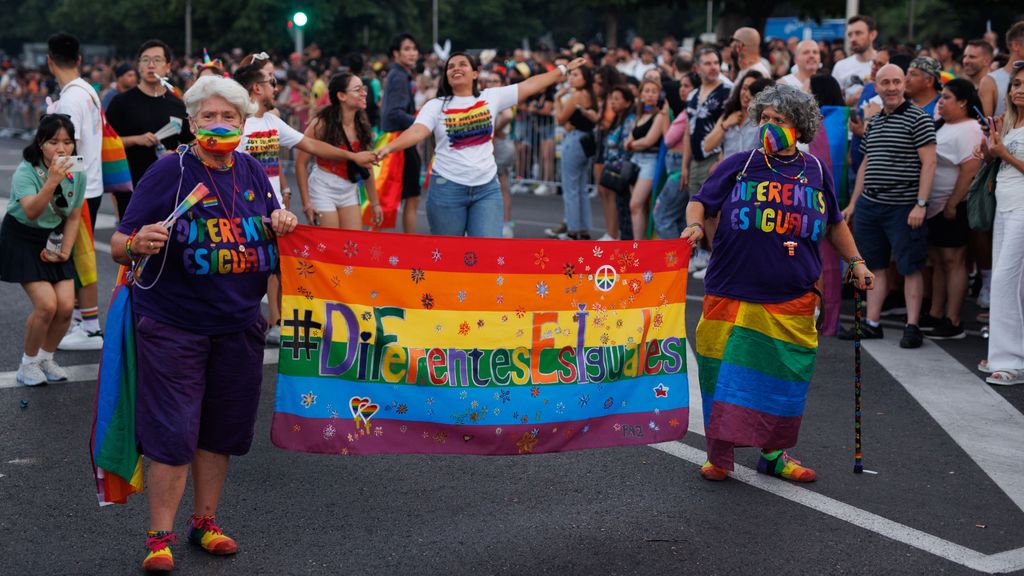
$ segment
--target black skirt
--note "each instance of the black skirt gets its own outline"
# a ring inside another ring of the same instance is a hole
[[[44,262],[39,255],[45,248],[48,237],[53,230],[36,228],[24,225],[8,213],[0,226],[0,281],[22,284],[41,281],[55,283],[74,278],[74,266],[71,260],[60,263]]]

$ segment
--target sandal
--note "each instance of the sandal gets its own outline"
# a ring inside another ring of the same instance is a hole
[[[993,374],[993,369],[989,368],[987,359],[984,359],[979,362],[977,366],[977,370],[983,373],[988,374]]]
[[[1008,386],[1020,384],[1024,384],[1024,370],[997,370],[990,375],[986,380],[987,383],[994,385]]]

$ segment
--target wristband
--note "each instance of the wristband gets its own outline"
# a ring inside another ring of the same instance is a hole
[[[133,241],[137,235],[137,231],[133,231],[127,238],[125,242],[125,250],[127,255],[130,260],[134,261],[134,255],[132,254],[131,247]]]
[[[693,224],[689,224],[684,228],[692,228],[694,227],[699,228],[702,233],[704,233],[704,226],[700,223],[691,223]]]
[[[866,266],[865,260],[859,256],[851,256],[847,261],[850,268],[852,268],[858,264],[864,265]]]

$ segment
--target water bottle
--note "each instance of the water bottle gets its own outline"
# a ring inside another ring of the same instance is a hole
[[[157,159],[162,158],[167,151],[166,147],[161,143],[163,142],[158,142],[154,147],[155,152]]]
[[[50,233],[47,239],[45,250],[50,254],[54,256],[58,255],[60,252],[62,247],[64,236],[62,231],[55,230]]]

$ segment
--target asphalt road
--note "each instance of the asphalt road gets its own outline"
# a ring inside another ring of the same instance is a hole
[[[610,449],[526,457],[385,456],[349,458],[289,453],[273,447],[269,439],[276,365],[266,365],[257,439],[250,454],[233,460],[219,518],[222,526],[238,539],[241,553],[231,558],[212,558],[184,543],[184,513],[179,518],[181,542],[174,548],[179,574],[760,574],[770,572],[825,574],[960,574],[1024,570],[1024,445],[1024,387],[996,389],[983,384],[973,367],[985,354],[985,341],[975,337],[891,355],[898,329],[887,340],[864,354],[864,462],[871,473],[853,475],[852,345],[823,337],[798,447],[791,452],[820,473],[817,483],[800,487],[751,474],[758,455],[751,449],[739,451],[737,477],[721,483],[704,482],[697,473],[705,440],[695,431],[670,446]],[[88,451],[95,378],[32,389],[10,385],[20,357],[27,300],[19,286],[0,284],[0,519],[0,574],[136,574],[145,552],[146,502],[137,496],[126,506],[96,507]],[[515,196],[513,209],[519,236],[537,237],[561,215],[560,197]],[[9,197],[10,173],[19,158],[20,142],[0,141],[0,202]],[[691,336],[700,314],[701,282],[691,281],[686,325]],[[992,450],[965,449],[985,430],[1001,425],[1005,438],[991,438]],[[57,353],[65,367],[96,364],[99,353]],[[100,251],[100,277],[110,281],[115,267]],[[107,241],[113,229],[102,227],[95,234],[100,245]],[[975,401],[998,411],[971,411]],[[980,414],[977,422],[957,414]],[[944,378],[924,377],[938,369]]]

